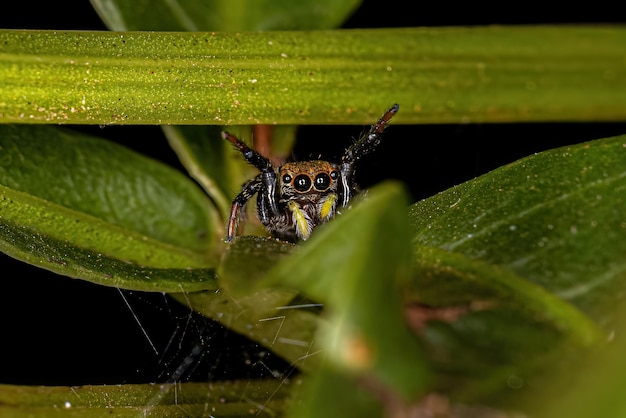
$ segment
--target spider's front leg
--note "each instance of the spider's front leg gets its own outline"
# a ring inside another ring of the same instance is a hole
[[[236,137],[227,132],[223,131],[222,133],[222,137],[230,142],[236,149],[240,151],[246,160],[260,170],[261,174],[253,181],[259,180],[264,186],[264,195],[268,195],[267,203],[269,203],[269,208],[274,216],[278,216],[278,208],[276,202],[276,188],[277,180],[275,170],[270,161],[248,146]]]
[[[244,208],[247,202],[257,193],[261,190],[263,183],[261,179],[261,175],[258,176],[244,185],[241,192],[236,197],[233,201],[228,221],[227,230],[226,242],[231,243],[234,239],[236,234],[239,216],[240,211]]]
[[[381,140],[381,135],[394,115],[399,111],[399,104],[394,104],[375,124],[371,126],[369,132],[360,137],[355,143],[346,150],[342,158],[340,171],[341,171],[342,192],[340,196],[340,206],[346,206],[352,197],[352,192],[355,186],[354,179],[355,166],[359,159],[373,151],[379,144]]]

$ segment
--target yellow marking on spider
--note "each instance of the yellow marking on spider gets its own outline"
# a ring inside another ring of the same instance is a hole
[[[326,220],[331,216],[332,212],[332,210],[336,202],[338,197],[336,193],[331,193],[323,203],[320,210],[320,215],[321,219]]]
[[[297,231],[303,240],[305,240],[309,237],[311,229],[309,223],[305,214],[300,207],[295,201],[289,201],[288,207],[292,214],[295,222]]]

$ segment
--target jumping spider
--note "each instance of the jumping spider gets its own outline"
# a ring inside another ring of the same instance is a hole
[[[321,160],[290,162],[277,168],[272,165],[270,161],[229,133],[222,131],[222,137],[232,143],[243,155],[246,160],[260,170],[260,174],[243,185],[242,190],[233,201],[228,222],[226,241],[231,243],[235,238],[239,213],[253,196],[258,193],[257,202],[258,217],[270,234],[276,238],[291,242],[308,239],[314,228],[332,218],[336,213],[338,208],[347,206],[349,202],[358,189],[354,181],[355,165],[361,158],[374,150],[381,141],[381,134],[391,119],[399,109],[399,105],[395,104],[363,135],[345,151],[339,164]]]

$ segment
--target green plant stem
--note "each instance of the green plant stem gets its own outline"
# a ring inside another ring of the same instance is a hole
[[[206,383],[178,383],[127,385],[79,386],[68,387],[48,386],[24,386],[0,384],[0,416],[43,416],[100,417],[104,416],[127,417],[150,416],[204,416],[207,410],[218,416],[243,416],[250,415],[266,417],[275,416],[286,410],[291,401],[291,385],[283,381],[273,380],[233,381]]]
[[[0,123],[136,124],[240,124],[369,123],[391,103],[400,103],[401,110],[394,123],[542,121],[613,121],[626,119],[626,62],[624,58],[626,26],[515,26],[511,27],[436,28],[273,32],[229,34],[220,33],[0,31]]]

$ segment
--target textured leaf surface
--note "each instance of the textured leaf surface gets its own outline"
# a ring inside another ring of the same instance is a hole
[[[57,387],[0,385],[0,416],[79,417],[100,417],[105,416],[126,417],[149,416],[159,417],[170,416],[203,416],[208,409],[214,416],[246,416],[252,414],[263,417],[275,416],[285,411],[290,403],[290,385],[283,381],[234,381],[226,382],[92,386]]]
[[[0,104],[0,121],[25,123],[166,124],[261,124],[370,123],[391,103],[401,104],[395,123],[538,121],[571,120],[625,120],[626,98],[622,93],[626,82],[626,64],[623,59],[626,29],[621,27],[547,26],[517,27],[434,28],[240,33],[181,33],[0,31],[0,77],[3,81],[3,100]]]
[[[278,261],[292,252],[295,246],[272,239],[250,236],[241,236],[228,249],[223,258],[218,271],[221,288],[219,292],[198,292],[187,294],[172,294],[174,298],[206,316],[215,319],[229,328],[262,344],[300,369],[306,371],[313,371],[320,366],[319,344],[314,337],[319,323],[319,315],[320,305],[303,299],[292,289],[261,288],[257,290],[255,285]]]
[[[415,204],[411,208],[411,223],[415,244],[435,246],[501,267],[544,287],[559,297],[571,301],[601,323],[609,319],[604,315],[610,312],[616,296],[623,288],[626,276],[626,214],[626,137],[621,136],[553,150],[528,157]]]
[[[0,125],[0,225],[2,232],[0,244],[3,252],[33,264],[64,274],[114,286],[155,291],[174,291],[212,288],[216,285],[210,267],[215,266],[216,232],[210,218],[212,209],[210,203],[198,188],[176,171],[109,142],[50,127]]]
[[[569,303],[559,298],[542,287],[520,277],[505,269],[466,257],[458,253],[453,253],[430,247],[416,247],[415,252],[415,280],[407,289],[407,299],[420,301],[431,306],[467,306],[483,303],[485,309],[506,310],[515,310],[524,315],[529,322],[541,322],[565,334],[575,344],[586,346],[598,341],[602,334],[594,322]]]
[[[424,331],[434,354],[433,360],[444,377],[440,384],[457,395],[471,399],[495,393],[514,397],[547,383],[538,378],[537,371],[552,367],[555,371],[567,358],[575,358],[581,347],[589,347],[605,341],[613,330],[618,316],[615,309],[626,284],[624,199],[626,188],[626,148],[623,136],[548,151],[523,159],[412,205],[410,215],[417,269],[408,289],[410,300],[440,308],[461,309],[461,314],[445,322],[434,321]]]

